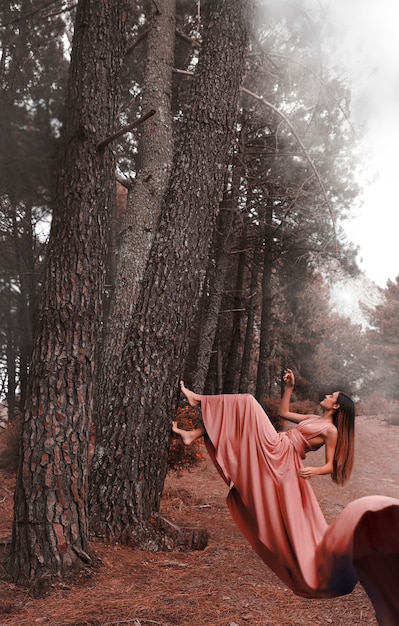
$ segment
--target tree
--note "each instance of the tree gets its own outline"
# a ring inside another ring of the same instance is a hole
[[[372,329],[366,332],[366,337],[368,346],[367,353],[368,374],[364,378],[363,384],[365,391],[375,390],[383,393],[388,400],[399,400],[399,393],[397,383],[399,372],[399,276],[393,281],[389,280],[386,287],[383,291],[384,300],[382,304],[378,305],[371,316]]]
[[[199,340],[194,342],[194,347],[195,356],[191,358],[194,362],[192,377],[192,386],[201,393],[205,391],[206,379],[215,339],[220,309],[223,296],[227,273],[232,264],[231,251],[236,247],[242,228],[242,220],[238,210],[241,178],[240,153],[241,138],[244,131],[240,130],[238,134],[236,145],[234,149],[233,166],[229,170],[225,184],[224,198],[221,204],[214,233],[208,261],[208,266],[201,298],[199,313],[200,324],[196,326],[196,334]]]
[[[63,111],[63,98],[67,73],[67,64],[61,39],[67,27],[61,14],[51,17],[45,7],[32,7],[32,1],[21,3],[3,3],[0,9],[0,22],[2,30],[0,75],[1,87],[0,144],[0,193],[1,245],[0,254],[2,290],[5,297],[1,300],[0,313],[2,333],[2,346],[7,353],[8,364],[5,383],[9,413],[12,419],[15,410],[22,408],[25,400],[28,365],[32,346],[32,321],[34,305],[42,273],[42,262],[50,211],[53,203],[55,184],[55,166],[58,148],[58,131]],[[61,9],[62,2],[52,2],[54,9]],[[0,355],[0,366],[3,370],[3,363]]]
[[[159,545],[151,520],[158,511],[166,470],[171,419],[177,407],[177,384],[183,368],[190,328],[198,299],[221,193],[227,159],[235,126],[239,93],[247,44],[251,3],[244,0],[216,0],[208,4],[203,43],[192,85],[190,100],[183,125],[180,145],[176,152],[171,178],[164,198],[159,226],[155,237],[134,316],[128,331],[122,362],[118,371],[113,412],[108,424],[104,424],[99,434],[93,465],[90,498],[91,521],[95,532],[109,539],[126,542],[136,542],[143,546]]]
[[[146,37],[147,49],[147,58],[145,66],[145,80],[142,97],[142,111],[144,115],[152,111],[156,113],[144,125],[139,145],[140,167],[129,190],[126,207],[116,218],[113,254],[116,258],[109,314],[108,314],[100,363],[99,382],[99,398],[97,407],[96,424],[100,430],[102,421],[107,421],[112,401],[114,379],[126,340],[126,331],[136,303],[141,282],[161,210],[161,203],[172,165],[173,147],[173,132],[171,102],[175,23],[175,0],[160,0],[153,11]]]
[[[114,173],[115,167],[113,154],[109,148],[99,149],[99,143],[116,129],[118,81],[124,51],[125,21],[129,6],[128,2],[80,0],[77,9],[63,139],[64,147],[60,168],[43,288],[38,309],[22,436],[22,451],[17,478],[11,555],[7,567],[13,579],[20,583],[29,582],[38,592],[54,576],[63,576],[89,559],[87,500],[88,446],[92,415],[92,394],[96,346],[101,320],[107,233],[110,207],[115,197]]]
[[[279,25],[284,37],[279,37],[268,20],[268,32],[261,23],[258,35],[258,59],[247,73],[242,106],[242,118],[247,119],[245,144],[241,154],[243,187],[242,195],[247,198],[246,217],[259,232],[256,241],[258,259],[263,258],[258,286],[262,294],[261,318],[255,320],[251,307],[250,323],[252,328],[260,328],[259,335],[250,331],[245,336],[255,338],[254,347],[259,342],[259,350],[252,350],[253,357],[258,357],[256,395],[260,401],[274,389],[276,372],[280,373],[284,356],[279,350],[280,315],[273,301],[281,298],[279,292],[284,290],[285,276],[291,276],[298,281],[311,279],[311,272],[302,271],[309,264],[316,265],[323,259],[338,255],[341,262],[350,265],[348,248],[340,238],[337,221],[346,202],[351,200],[356,190],[353,179],[341,170],[343,162],[348,172],[350,128],[344,114],[346,92],[335,79],[328,81],[321,74],[318,42],[314,40],[315,28],[309,41],[309,16],[293,8],[292,22]],[[238,359],[240,348],[238,340],[245,324],[243,305],[223,306],[213,353],[222,351],[222,358],[212,372],[220,372],[220,363],[234,363],[233,367],[224,367],[223,391],[238,389],[233,370],[239,368]],[[223,302],[229,301],[227,294],[235,289],[237,304],[242,296],[239,289],[241,278],[237,276],[237,288],[231,287],[235,264],[231,264]],[[338,184],[330,175],[339,168],[341,175]],[[303,347],[314,349],[314,341],[305,342]],[[256,271],[247,273],[248,278],[256,275],[259,266],[256,262]],[[249,371],[247,342],[245,369]],[[235,310],[231,316],[225,315],[228,308]],[[206,300],[213,303],[213,294],[209,293]],[[298,58],[298,51],[304,56],[305,62]],[[265,32],[272,33],[265,43]],[[218,258],[218,251],[214,250],[214,259]]]

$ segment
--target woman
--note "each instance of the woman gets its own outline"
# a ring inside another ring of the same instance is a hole
[[[344,484],[348,479],[353,468],[354,452],[354,431],[355,407],[352,399],[343,392],[335,392],[326,396],[320,404],[323,410],[323,419],[316,415],[305,415],[289,411],[290,400],[295,383],[295,379],[292,370],[288,369],[284,375],[285,391],[281,400],[279,411],[281,417],[298,424],[311,418],[312,422],[306,422],[305,428],[299,427],[298,431],[306,433],[307,441],[307,451],[319,449],[322,445],[326,445],[326,462],[324,466],[318,468],[314,467],[299,468],[298,475],[302,478],[309,479],[317,475],[332,474],[332,479],[339,484]],[[201,427],[191,431],[185,431],[177,427],[177,423],[173,422],[172,431],[179,436],[186,445],[190,445],[194,441],[205,434],[205,428]],[[201,402],[202,396],[187,389],[181,380],[181,389],[191,406],[196,406]],[[285,434],[289,437],[294,434],[289,431]],[[324,422],[321,432],[319,428],[322,421]],[[312,436],[314,426],[316,434]],[[245,393],[240,397],[246,397]]]
[[[314,476],[330,474],[337,483],[342,484],[348,479],[353,466],[354,402],[343,392],[335,392],[326,396],[321,403],[324,415],[303,415],[290,411],[290,400],[295,381],[292,371],[288,370],[284,377],[286,385],[279,411],[282,417],[299,424],[285,433],[278,433],[256,400],[249,394],[207,396],[194,393],[181,384],[181,389],[191,406],[201,405],[204,426],[191,431],[184,431],[174,422],[171,429],[188,445],[203,434],[210,457],[229,487],[227,503],[235,523],[261,558],[295,593],[304,597],[321,598],[347,594],[353,589],[361,571],[361,581],[369,594],[384,626],[399,624],[399,604],[397,592],[380,583],[387,575],[385,553],[392,557],[388,568],[392,580],[392,571],[399,573],[399,501],[377,496],[362,498],[350,504],[332,525],[328,526],[308,480]],[[370,510],[374,519],[384,526],[384,546],[374,546],[368,530]],[[325,445],[325,463],[318,467],[303,467],[304,455]]]

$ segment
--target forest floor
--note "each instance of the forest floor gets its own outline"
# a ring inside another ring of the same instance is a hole
[[[178,525],[207,528],[210,535],[208,546],[203,551],[150,553],[119,545],[107,545],[97,542],[92,545],[102,564],[89,573],[82,573],[72,584],[54,584],[51,594],[36,600],[25,590],[17,587],[7,580],[2,563],[11,538],[14,475],[3,471],[0,475],[0,626],[32,626],[43,624],[51,626],[303,626],[376,626],[373,607],[360,585],[348,596],[331,600],[306,600],[295,596],[260,560],[235,528],[225,505],[226,487],[209,460],[204,460],[194,470],[170,474],[167,479],[162,504],[163,515]],[[376,493],[399,498],[399,426],[390,425],[381,417],[358,417],[357,421],[355,470],[348,486],[338,487],[327,477],[317,477],[312,483],[328,522],[340,513],[346,504],[355,498]],[[324,460],[313,456],[312,464]]]

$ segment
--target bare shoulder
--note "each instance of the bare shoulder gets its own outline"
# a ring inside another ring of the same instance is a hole
[[[338,435],[338,431],[334,424],[330,424],[326,429],[324,432],[327,439],[331,441],[337,440]]]

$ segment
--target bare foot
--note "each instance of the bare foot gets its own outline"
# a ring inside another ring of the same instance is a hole
[[[193,430],[188,431],[178,428],[176,421],[172,421],[172,432],[179,436],[184,444],[188,446],[201,436],[204,434],[204,429],[201,428]]]
[[[201,400],[201,396],[190,390],[185,387],[184,383],[181,379],[180,384],[181,391],[186,398],[190,406],[194,407],[198,405],[199,404]]]

